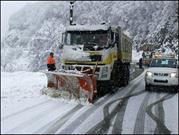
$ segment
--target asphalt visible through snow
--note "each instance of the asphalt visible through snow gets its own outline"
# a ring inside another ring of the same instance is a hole
[[[145,91],[144,82],[144,70],[136,68],[135,72],[131,76],[130,82],[128,86],[119,88],[116,92],[112,94],[108,94],[95,102],[93,106],[87,106],[80,104],[77,105],[62,115],[58,115],[58,111],[60,111],[60,108],[58,108],[58,104],[53,104],[53,102],[48,100],[37,104],[26,109],[20,111],[5,117],[0,121],[9,122],[13,122],[13,120],[17,120],[21,115],[23,113],[28,115],[28,112],[33,114],[33,109],[37,112],[37,107],[41,107],[41,111],[31,119],[26,121],[21,122],[17,122],[14,127],[9,129],[6,133],[29,133],[52,134],[71,134],[75,133],[86,134],[122,134],[126,133],[131,134],[142,134],[146,133],[151,134],[168,134],[177,133],[179,130],[173,131],[170,127],[166,126],[169,125],[165,119],[166,114],[168,116],[167,112],[164,108],[164,102],[168,102],[169,100],[174,98],[178,99],[178,93],[158,92],[151,92]],[[39,124],[35,129],[31,127],[36,119],[42,119],[47,116],[49,117],[48,121],[42,126]],[[52,110],[53,110],[52,114],[56,115],[52,120],[49,116]],[[172,116],[176,118],[175,124],[179,117],[175,116]],[[175,100],[177,107],[178,105],[178,100]],[[175,107],[173,111],[177,111]],[[178,127],[178,125],[175,126]]]

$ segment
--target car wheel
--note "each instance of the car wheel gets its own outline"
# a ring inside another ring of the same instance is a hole
[[[145,86],[145,90],[148,91],[152,90],[151,89],[151,87],[150,86],[146,84]]]
[[[179,92],[179,86],[175,86],[177,87],[172,87],[172,92],[176,93]]]

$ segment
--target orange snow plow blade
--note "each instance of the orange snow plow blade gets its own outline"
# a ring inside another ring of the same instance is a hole
[[[63,97],[71,99],[73,98],[90,102],[94,101],[93,100],[93,98],[97,91],[96,90],[96,78],[94,74],[89,74],[78,72],[71,72],[73,73],[62,71],[43,71],[43,73],[45,73],[48,79],[47,88],[42,90],[42,94],[51,95],[49,96],[58,97]]]

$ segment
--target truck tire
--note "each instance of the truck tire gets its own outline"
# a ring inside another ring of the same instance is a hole
[[[112,88],[111,81],[97,81],[97,96],[100,97],[101,97],[108,93],[112,92]]]
[[[124,86],[128,85],[129,81],[130,73],[129,68],[129,64],[123,64],[122,62],[118,61],[117,60],[114,64],[113,69],[111,73],[111,82],[112,86],[121,87],[119,86]]]
[[[128,85],[129,81],[129,73],[130,75],[129,70],[129,66],[127,65],[122,65],[122,71],[121,69],[122,74],[121,75],[121,80],[120,78],[121,82],[121,85],[124,86]]]
[[[113,86],[120,87],[120,79],[121,75],[120,70],[121,72],[120,65],[120,61],[116,61],[113,66],[113,69],[111,73],[111,79],[110,79],[112,87]]]
[[[127,82],[127,86],[129,84],[130,76],[130,65],[126,65],[126,74]]]

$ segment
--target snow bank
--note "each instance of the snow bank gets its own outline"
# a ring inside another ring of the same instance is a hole
[[[39,99],[40,102],[40,99],[38,98],[43,98],[40,93],[40,90],[47,85],[47,79],[45,75],[45,74],[37,72],[27,72],[22,71],[18,72],[15,72],[11,73],[5,72],[1,72],[1,102],[2,108],[1,112],[2,116],[4,115],[8,115],[8,114],[18,110],[19,109],[20,109],[27,105],[36,103]],[[28,102],[28,104],[24,104],[23,102]]]
[[[57,99],[53,98],[43,95],[41,95],[40,90],[47,85],[47,79],[45,74],[38,72],[27,72],[22,71],[18,72],[14,72],[12,73],[5,72],[1,72],[2,77],[1,80],[1,107],[2,105],[1,112],[1,131],[3,134],[6,133],[18,133],[16,134],[22,133],[26,133],[31,134],[40,129],[44,126],[48,125],[50,122],[51,126],[55,120],[60,118],[64,116],[64,114],[74,108],[78,103],[75,101],[69,101],[62,99]],[[38,132],[42,132],[41,130]]]
[[[18,72],[14,72],[10,73],[6,72],[1,72],[2,77],[1,80],[2,87],[1,87],[2,89],[1,94],[4,95],[4,93],[11,92],[16,90],[18,89],[23,91],[21,92],[26,91],[31,90],[31,91],[36,93],[36,91],[31,89],[34,87],[37,88],[41,88],[47,84],[45,83],[47,78],[46,78],[45,74],[37,72],[30,72],[20,71]]]
[[[52,101],[52,104],[57,102],[58,103],[63,107],[63,105],[65,109],[66,104],[71,104],[69,105],[73,107],[79,103],[84,105],[91,106],[89,103],[85,102],[80,102],[75,100],[69,100],[61,98],[52,98],[48,96],[44,95],[41,95],[41,89],[47,86],[47,78],[45,74],[44,73],[36,72],[30,72],[21,71],[17,72],[11,72],[13,73],[5,72],[1,72],[1,107],[2,105],[1,114],[1,118],[3,118],[13,113],[15,113],[19,111],[29,107],[35,105],[42,103],[48,100]]]

